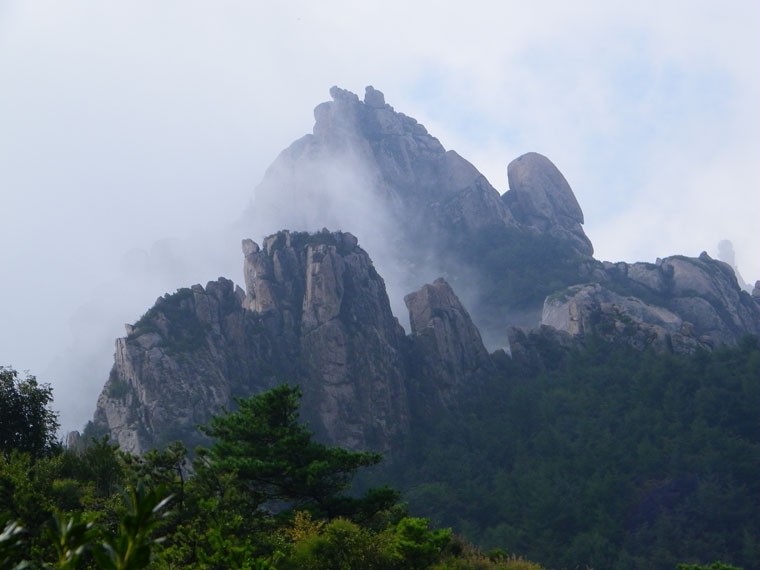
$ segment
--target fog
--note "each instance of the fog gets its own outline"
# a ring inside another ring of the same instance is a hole
[[[756,230],[760,195],[760,5],[750,0],[719,6],[712,2],[639,2],[625,8],[605,2],[542,2],[494,8],[494,2],[365,4],[338,1],[262,3],[230,2],[27,2],[10,0],[0,4],[0,215],[0,364],[31,372],[52,385],[63,429],[80,428],[90,417],[112,361],[113,341],[163,293],[224,275],[242,284],[240,239],[259,240],[281,223],[313,230],[326,224],[285,208],[276,216],[264,213],[275,205],[251,204],[256,187],[280,151],[313,128],[312,110],[335,84],[361,94],[367,84],[379,88],[396,110],[416,118],[445,145],[473,163],[501,193],[506,191],[506,164],[525,151],[538,151],[552,159],[570,183],[586,216],[585,228],[600,260],[649,261],[675,253],[698,255],[703,249],[717,258],[719,240],[732,241],[736,266],[749,284],[760,278],[760,250]],[[394,223],[375,207],[364,173],[325,163],[347,189],[316,198],[335,203],[333,224],[342,224],[345,214],[374,223],[351,228],[379,268],[392,272],[393,257],[387,254]],[[262,214],[253,220],[242,216],[249,207]],[[391,290],[394,300],[408,291]]]

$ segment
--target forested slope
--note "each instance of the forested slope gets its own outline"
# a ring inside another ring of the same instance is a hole
[[[589,340],[585,349],[557,359],[547,370],[529,370],[504,357],[499,373],[492,378],[484,397],[471,398],[461,413],[444,413],[416,427],[405,456],[375,475],[403,490],[412,510],[456,531],[484,547],[503,546],[553,568],[673,568],[677,562],[721,559],[747,568],[760,568],[760,478],[760,354],[755,337],[748,337],[739,347],[687,357],[636,351],[630,347]]]

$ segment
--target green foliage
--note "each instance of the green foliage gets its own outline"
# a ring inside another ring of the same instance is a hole
[[[706,566],[701,566],[698,564],[680,564],[676,566],[676,570],[743,570],[734,566],[730,566],[721,562],[714,562]]]
[[[760,568],[760,521],[755,512],[760,500],[760,357],[756,339],[748,339],[738,347],[688,358],[642,352],[589,339],[586,349],[559,360],[543,374],[510,367],[505,375],[494,377],[481,399],[463,403],[461,414],[447,414],[417,427],[416,438],[403,457],[374,475],[403,489],[411,511],[453,529],[483,547],[504,547],[551,567],[642,568],[672,569],[681,560],[723,559],[748,568]]]
[[[76,512],[68,517],[60,513],[54,513],[54,527],[47,532],[48,541],[52,543],[56,551],[57,561],[55,568],[62,570],[74,570],[79,567],[85,551],[95,540],[95,535],[92,522],[82,521],[82,512]]]
[[[461,550],[466,547],[454,540],[449,529],[431,529],[426,519],[405,517],[395,523],[377,531],[344,519],[336,519],[326,524],[313,521],[308,513],[298,512],[292,525],[286,532],[293,542],[289,553],[283,560],[282,569],[335,570],[349,570],[359,568],[366,570],[421,570],[430,568],[493,569],[507,568],[507,566],[489,560],[471,550],[464,555]],[[458,548],[451,548],[455,543]]]
[[[21,552],[24,545],[24,530],[19,524],[14,521],[9,521],[0,533],[0,568],[7,568],[13,570],[21,570],[29,566],[28,562],[20,560],[21,556]]]
[[[208,462],[200,467],[205,474],[211,466],[215,472],[235,473],[237,479],[245,486],[248,496],[260,505],[267,504],[269,509],[306,509],[326,518],[361,516],[371,516],[371,509],[379,510],[394,504],[397,494],[389,490],[375,491],[363,499],[356,499],[343,494],[348,488],[352,477],[359,468],[377,464],[383,458],[380,454],[369,452],[351,452],[341,448],[325,446],[313,440],[312,435],[298,420],[299,401],[301,394],[298,388],[284,385],[247,399],[237,399],[238,410],[212,419],[210,426],[202,430],[216,441],[208,452],[200,454]]]
[[[428,519],[412,518],[403,518],[396,526],[390,546],[395,556],[404,561],[404,568],[411,570],[420,570],[429,566],[440,558],[443,550],[449,543],[451,539],[451,529],[430,530]]]
[[[0,367],[0,450],[6,457],[14,450],[30,453],[33,457],[40,457],[52,453],[58,449],[56,434],[58,428],[57,415],[47,407],[52,400],[52,388],[47,384],[39,384],[34,376],[27,374],[25,378],[19,378],[18,372],[11,368]]]
[[[156,333],[162,336],[162,344],[170,353],[179,355],[196,350],[203,346],[208,329],[208,325],[200,321],[195,311],[193,292],[190,288],[182,288],[171,294],[166,294],[148,311],[135,323],[133,331],[128,338],[133,338],[143,334]],[[127,388],[118,385],[115,389],[118,395]]]
[[[138,570],[146,567],[151,558],[151,550],[155,545],[160,543],[162,539],[157,539],[152,536],[153,531],[165,515],[161,512],[170,500],[162,488],[149,489],[142,482],[128,490],[127,511],[121,515],[115,535],[106,535],[102,544],[102,549],[95,549],[95,557],[100,567],[109,570]]]
[[[117,529],[115,533],[109,532],[104,524],[96,526],[91,519],[98,518],[93,512],[80,509],[68,515],[57,511],[48,520],[49,524],[40,525],[41,532],[28,535],[16,521],[9,522],[0,536],[0,568],[44,567],[66,570],[88,567],[94,555],[98,568],[117,570],[132,570],[145,568],[150,561],[152,548],[162,540],[152,537],[155,528],[163,517],[162,510],[169,500],[162,488],[149,489],[140,484],[130,489],[125,502],[126,507],[117,518]],[[52,563],[45,561],[55,559]]]
[[[584,282],[587,278],[581,275],[582,259],[568,242],[553,237],[547,233],[537,234],[509,228],[499,227],[485,229],[475,233],[461,249],[467,252],[466,258],[480,278],[479,285],[483,302],[494,307],[506,307],[508,311],[512,311],[541,305],[546,296],[567,286]]]
[[[760,494],[760,352],[754,338],[736,348],[687,358],[639,352],[589,339],[585,350],[555,358],[541,374],[505,361],[482,398],[461,402],[461,413],[450,413],[417,426],[408,450],[382,470],[378,454],[350,452],[318,444],[298,419],[299,390],[286,386],[239,402],[237,411],[216,418],[205,432],[216,440],[211,449],[199,451],[193,470],[188,469],[187,451],[180,443],[137,457],[121,452],[103,436],[80,451],[52,449],[39,455],[13,449],[0,455],[0,521],[11,521],[0,536],[0,567],[73,567],[227,569],[359,568],[465,570],[538,570],[538,564],[497,551],[483,554],[446,530],[431,528],[426,519],[408,517],[404,508],[392,507],[399,495],[387,487],[374,488],[359,496],[349,495],[349,486],[360,467],[376,466],[373,476],[405,487],[411,511],[451,528],[486,548],[508,548],[550,567],[642,568],[673,569],[680,561],[723,559],[747,568],[760,567],[760,524],[754,511]],[[707,566],[682,566],[682,570],[733,570],[729,565]],[[164,497],[174,495],[171,512],[163,513]]]
[[[392,568],[393,559],[386,550],[385,538],[381,537],[367,529],[345,519],[335,519],[316,532],[305,535],[295,544],[292,554],[289,558],[287,568],[307,570],[350,570],[356,568],[371,570],[384,570]]]
[[[199,450],[192,477],[187,466],[187,450],[179,443],[137,457],[120,451],[105,437],[94,439],[82,451],[64,450],[38,457],[15,450],[0,456],[0,520],[13,520],[0,535],[0,567],[18,569],[29,567],[57,568],[253,570],[338,569],[418,570],[429,569],[533,570],[540,567],[512,559],[483,556],[445,530],[430,528],[427,520],[408,517],[404,508],[394,504],[399,494],[386,487],[371,489],[358,498],[347,494],[353,475],[361,467],[374,465],[381,459],[377,454],[352,452],[315,443],[309,431],[298,422],[299,390],[285,386],[240,402],[238,411],[216,418],[206,432],[218,439],[210,450]],[[168,494],[174,496],[171,511],[165,512]]]

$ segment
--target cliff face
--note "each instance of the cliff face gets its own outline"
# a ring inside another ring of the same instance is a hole
[[[231,403],[231,394],[244,395],[252,390],[251,381],[259,391],[282,383],[293,367],[283,346],[277,344],[260,323],[242,308],[244,293],[227,279],[207,283],[206,289],[198,285],[158,299],[155,305],[133,326],[127,328],[128,336],[117,339],[114,365],[97,403],[94,422],[100,428],[109,431],[113,440],[126,450],[142,452],[161,442],[182,439],[191,444],[202,442],[197,426],[208,421],[211,412]]]
[[[304,412],[325,438],[350,448],[386,449],[391,441],[405,431],[409,420],[405,383],[405,364],[403,357],[404,332],[391,312],[383,280],[376,272],[369,257],[358,245],[357,239],[349,233],[321,233],[311,236],[300,233],[281,232],[266,239],[261,249],[250,240],[244,241],[246,293],[243,305],[261,319],[276,342],[287,348],[291,359],[299,363],[299,376],[304,393]]]
[[[499,266],[473,264],[473,255],[480,256],[484,251],[513,246],[517,237],[529,240],[538,235],[548,236],[581,260],[591,261],[592,246],[582,230],[583,214],[566,179],[547,158],[533,152],[516,159],[509,167],[510,190],[502,196],[475,167],[455,152],[446,149],[415,120],[392,109],[380,91],[368,86],[363,100],[353,93],[334,87],[329,91],[333,100],[316,106],[314,132],[301,138],[278,156],[256,189],[253,205],[245,217],[252,227],[275,231],[285,226],[312,230],[327,227],[356,232],[388,280],[397,314],[404,309],[399,300],[411,290],[444,274],[466,298],[474,319],[493,348],[504,345],[508,313],[530,314],[525,324],[539,324],[542,295],[514,308],[510,297],[494,305],[491,295],[469,285],[473,281],[500,281]],[[575,267],[551,279],[567,285],[586,280]],[[517,262],[530,270],[537,260],[530,252],[514,249]]]
[[[344,200],[339,204],[329,203],[337,194],[343,199],[351,193],[342,191],[352,186],[355,193],[376,207],[373,215],[384,218],[374,222],[394,226],[399,240],[422,239],[434,244],[453,231],[466,231],[498,224],[515,224],[511,214],[501,201],[498,193],[472,165],[453,151],[448,151],[415,120],[396,111],[386,103],[383,94],[371,87],[367,87],[363,102],[353,93],[334,87],[329,91],[333,100],[316,106],[314,132],[296,141],[277,158],[256,190],[256,204],[251,216],[257,221],[257,212],[280,219],[299,219],[314,229],[340,221],[343,225],[372,224],[372,220],[347,220],[333,208],[360,207]],[[292,199],[301,205],[295,208]]]
[[[643,349],[688,353],[736,343],[744,334],[760,334],[760,285],[751,295],[741,290],[731,267],[704,254],[697,258],[674,256],[653,263],[601,263],[592,258],[593,248],[582,228],[584,215],[566,179],[549,159],[537,153],[525,154],[508,164],[509,190],[501,196],[469,162],[443,146],[413,119],[393,110],[380,92],[368,86],[364,100],[339,88],[330,89],[332,100],[315,108],[315,129],[280,154],[257,189],[248,220],[258,232],[272,224],[307,229],[361,227],[364,245],[393,277],[395,296],[414,290],[404,297],[411,329],[408,337],[394,316],[385,283],[355,236],[344,231],[314,233],[278,231],[259,244],[243,240],[245,292],[224,278],[162,297],[116,344],[115,363],[96,407],[94,427],[109,432],[124,449],[140,452],[179,437],[191,445],[202,440],[195,427],[235,400],[283,383],[299,384],[305,394],[301,413],[321,440],[353,449],[391,450],[419,414],[456,409],[461,400],[477,393],[496,365],[484,345],[510,347],[513,358],[539,370],[593,336]]]
[[[740,286],[731,267],[702,253],[698,258],[671,256],[654,264],[642,263],[606,263],[600,282],[570,287],[546,298],[542,315],[542,324],[581,337],[593,334],[611,341],[623,341],[639,349],[650,348],[688,354],[700,349],[710,350],[723,345],[735,345],[746,334],[760,334],[760,305]]]
[[[443,303],[421,299],[413,305],[428,316],[425,324],[415,315],[415,322],[432,331],[435,340],[429,344],[422,329],[409,340],[392,314],[383,281],[353,235],[344,232],[308,234],[282,231],[264,240],[262,248],[249,239],[243,242],[246,293],[225,279],[165,296],[133,326],[128,327],[128,337],[117,340],[115,364],[97,404],[94,423],[101,430],[107,430],[123,449],[141,452],[177,438],[195,444],[203,441],[196,429],[224,406],[233,406],[233,396],[244,397],[283,383],[300,384],[304,394],[302,415],[321,440],[352,449],[388,450],[409,428],[411,361],[432,362],[439,376],[426,375],[426,393],[437,403],[455,406],[456,395],[476,383],[480,368],[488,368],[490,360],[467,313],[443,280],[429,287],[444,294]]]
[[[431,284],[425,285],[421,289],[406,296],[405,301],[410,313],[412,349],[411,370],[412,376],[417,379],[423,395],[419,399],[430,405],[437,403],[447,407],[454,406],[456,398],[477,391],[484,377],[495,369],[478,331],[467,312],[447,282],[441,278]]]

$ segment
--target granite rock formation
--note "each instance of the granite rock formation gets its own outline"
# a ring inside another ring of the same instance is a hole
[[[304,392],[305,408],[326,439],[353,449],[361,448],[386,449],[390,440],[404,432],[408,422],[403,354],[404,331],[391,312],[384,284],[366,253],[352,234],[322,232],[312,235],[284,231],[267,238],[261,250],[251,241],[244,242],[246,288],[245,307],[259,317],[266,328],[282,347],[288,347],[291,361],[300,363],[298,378]]]
[[[364,102],[351,92],[335,87],[329,91],[333,100],[316,106],[313,133],[302,137],[279,155],[256,190],[254,208],[248,215],[254,226],[267,225],[263,217],[313,230],[326,226],[350,229],[351,225],[373,226],[370,236],[377,232],[393,232],[396,241],[405,244],[422,239],[427,245],[436,245],[453,232],[468,232],[493,225],[514,224],[510,213],[501,202],[499,194],[473,166],[455,152],[448,151],[415,120],[396,111],[385,102],[383,94],[370,86],[366,90]],[[366,220],[352,219],[357,214],[366,214]]]
[[[116,342],[115,363],[96,407],[94,430],[108,433],[126,450],[140,452],[178,438],[191,445],[203,440],[195,427],[235,400],[283,383],[299,384],[304,392],[302,415],[322,441],[350,448],[390,452],[420,415],[457,409],[458,403],[477,392],[506,356],[501,352],[489,355],[486,346],[510,348],[512,358],[539,371],[593,337],[646,349],[682,353],[736,344],[745,334],[760,334],[760,281],[751,294],[741,290],[732,267],[703,254],[696,258],[674,256],[652,263],[598,262],[582,227],[584,215],[567,181],[549,159],[537,153],[525,154],[508,164],[509,190],[502,195],[467,161],[444,146],[413,119],[395,111],[380,92],[368,86],[363,101],[354,94],[334,86],[331,100],[316,107],[314,130],[281,153],[260,183],[247,220],[257,232],[276,231],[259,243],[243,240],[245,291],[224,278],[164,296]],[[395,317],[404,310],[390,300],[384,279],[350,230],[361,228],[363,245],[394,278],[393,294],[404,297],[411,330],[407,336]],[[308,230],[331,226],[345,231],[279,231],[282,226]]]
[[[408,388],[413,362],[433,362],[441,376],[426,375],[426,390],[434,402],[455,406],[457,395],[469,390],[491,363],[470,317],[443,280],[422,288],[415,303],[417,332],[409,339],[391,312],[383,281],[355,237],[349,233],[324,231],[314,234],[282,231],[265,239],[261,248],[251,240],[243,240],[245,292],[222,278],[203,287],[198,285],[161,298],[135,325],[127,327],[128,336],[117,340],[114,366],[97,404],[93,426],[108,433],[125,450],[141,452],[177,438],[191,444],[204,441],[196,429],[224,407],[233,406],[233,397],[244,397],[283,383],[299,384],[304,394],[302,415],[321,440],[352,449],[370,449],[388,452],[398,438],[408,431],[410,421]],[[444,296],[430,299],[428,288]],[[427,328],[433,332],[432,342],[428,342]]]
[[[700,349],[710,350],[723,345],[736,345],[745,334],[760,334],[760,311],[750,295],[739,286],[733,269],[726,263],[712,259],[704,252],[697,258],[674,256],[652,263],[604,263],[605,272],[597,283],[572,286],[548,296],[544,303],[541,324],[580,337],[595,335],[612,342],[623,341],[641,350],[651,347],[657,350],[688,354]]]
[[[454,151],[448,150],[417,121],[392,109],[380,91],[368,86],[363,101],[355,94],[334,86],[329,92],[333,100],[316,106],[314,131],[298,140],[278,156],[255,191],[253,206],[245,216],[252,227],[275,231],[285,226],[314,231],[325,226],[361,233],[363,243],[384,275],[394,277],[389,284],[394,308],[398,314],[404,310],[400,300],[409,291],[444,274],[466,296],[475,321],[492,347],[503,346],[510,306],[495,306],[489,296],[466,284],[473,280],[493,280],[499,268],[481,267],[471,262],[473,253],[481,248],[509,246],[515,236],[545,235],[568,245],[582,260],[591,261],[592,246],[582,230],[583,214],[568,183],[550,160],[533,152],[516,159],[509,167],[510,190],[502,196],[474,166]],[[543,297],[538,297],[528,306],[519,307],[521,313],[531,315],[526,323],[538,325]],[[574,271],[561,279],[564,286],[585,280]],[[520,260],[520,264],[533,265],[535,258],[527,253]]]
[[[478,331],[467,312],[447,282],[439,278],[432,284],[424,285],[421,289],[406,296],[405,301],[410,314],[411,330],[414,357],[411,361],[412,375],[424,385],[425,400],[435,400],[445,406],[455,405],[455,400],[463,394],[476,392],[484,376],[493,371],[494,366]]]
[[[546,232],[559,238],[570,240],[581,254],[590,257],[593,253],[593,246],[581,227],[584,222],[583,213],[566,179],[551,161],[544,156],[534,152],[523,154],[508,165],[508,177],[510,190],[504,194],[503,199],[517,220],[525,227],[534,228],[541,232]]]

